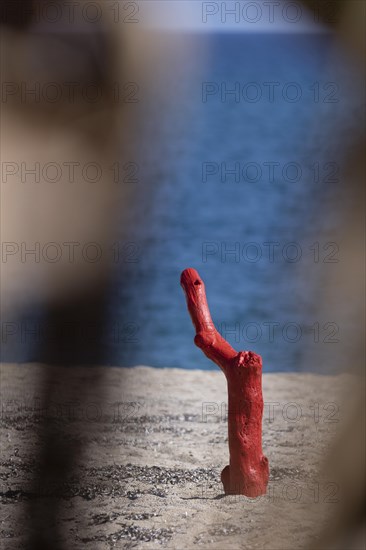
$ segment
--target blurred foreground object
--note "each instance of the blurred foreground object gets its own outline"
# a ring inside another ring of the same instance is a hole
[[[1,236],[2,240],[1,293],[2,326],[9,328],[26,327],[21,337],[34,339],[36,361],[44,364],[38,392],[41,409],[47,411],[57,403],[57,418],[43,416],[31,437],[34,453],[29,474],[31,489],[26,523],[22,529],[30,549],[67,549],[67,527],[60,520],[63,510],[69,506],[65,489],[67,482],[78,483],[78,473],[87,452],[82,428],[78,434],[73,433],[73,419],[65,412],[75,405],[70,393],[67,371],[78,364],[90,369],[97,364],[106,365],[105,332],[110,318],[108,314],[109,284],[117,269],[119,281],[126,282],[127,266],[116,258],[116,252],[128,239],[123,222],[138,193],[137,185],[124,186],[123,169],[125,163],[137,160],[139,144],[143,137],[143,125],[148,116],[147,102],[160,86],[151,80],[158,62],[161,75],[170,70],[169,60],[174,51],[183,51],[172,36],[162,40],[145,32],[144,24],[128,23],[128,3],[40,1],[31,2],[6,2],[1,4],[1,155],[2,167],[1,190]],[[84,412],[83,420],[92,432],[94,428],[85,415],[91,405],[101,409],[107,401],[103,369],[99,369],[80,383],[77,394],[79,410]],[[73,514],[80,525],[88,523],[88,509],[78,505]],[[26,325],[22,319],[39,312],[42,323]],[[128,289],[120,301],[122,314],[127,311]],[[145,94],[144,117],[141,116],[142,90]],[[119,446],[119,456],[122,461],[124,449]]]
[[[340,355],[339,360],[343,369],[353,374],[353,380],[345,390],[345,405],[342,411],[346,421],[345,427],[339,434],[325,457],[323,470],[329,479],[336,483],[342,495],[341,499],[329,524],[320,526],[321,536],[316,546],[311,546],[312,550],[325,549],[365,549],[366,526],[364,513],[366,497],[365,470],[365,358],[365,191],[365,152],[366,148],[365,131],[365,108],[363,104],[362,115],[359,121],[360,139],[355,143],[352,156],[347,159],[347,168],[345,176],[345,197],[352,196],[351,205],[344,205],[341,231],[344,242],[344,260],[339,281],[342,277],[348,282],[350,290],[347,300],[355,305],[353,316],[360,321],[355,325],[359,328],[351,335],[353,351],[351,355]],[[311,8],[318,9],[325,22],[328,23],[326,13],[335,13],[334,24],[337,39],[340,45],[351,57],[357,68],[363,88],[360,92],[365,93],[365,61],[366,45],[365,40],[366,4],[365,0],[335,1],[313,3],[309,0],[306,4]],[[329,302],[338,303],[342,297],[337,294],[328,296],[324,305]]]

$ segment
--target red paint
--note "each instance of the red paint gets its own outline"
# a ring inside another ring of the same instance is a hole
[[[216,330],[212,321],[207,302],[204,283],[195,269],[190,268],[183,271],[181,278],[181,285],[185,293],[189,312],[196,330],[195,343],[205,354],[209,358],[219,366],[226,376],[228,389],[228,431],[230,462],[221,473],[221,479],[226,494],[241,494],[251,497],[256,497],[266,493],[269,475],[268,459],[263,455],[262,446],[262,423],[263,407],[262,384],[262,361],[260,356],[250,351],[235,351],[225,339]]]

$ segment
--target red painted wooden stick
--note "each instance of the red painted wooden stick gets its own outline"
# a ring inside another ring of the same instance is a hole
[[[207,303],[204,283],[196,270],[189,268],[182,272],[181,279],[181,285],[185,293],[189,312],[196,330],[195,343],[206,355],[220,367],[226,376],[228,388],[228,432],[230,460],[230,464],[224,468],[221,474],[221,479],[226,494],[241,494],[251,497],[256,497],[266,493],[269,475],[268,459],[263,455],[262,446],[262,417],[263,413],[262,380],[262,361],[260,356],[250,351],[244,351],[236,352],[214,327]]]

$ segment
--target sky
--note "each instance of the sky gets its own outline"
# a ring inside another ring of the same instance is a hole
[[[190,0],[143,0],[138,3],[140,20],[152,29],[180,31],[225,32],[295,32],[299,33],[308,32],[324,32],[326,28],[315,21],[316,16],[307,10],[299,0],[292,1],[268,0],[212,1]]]

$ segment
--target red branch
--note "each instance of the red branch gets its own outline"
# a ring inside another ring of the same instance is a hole
[[[221,479],[226,494],[241,494],[251,497],[256,497],[266,493],[269,475],[268,459],[263,455],[262,446],[262,422],[263,408],[262,385],[262,361],[260,356],[250,351],[244,351],[236,352],[224,338],[218,333],[212,321],[207,302],[204,283],[195,269],[190,268],[183,271],[181,278],[181,285],[185,293],[189,312],[196,331],[194,342],[206,355],[220,367],[226,376],[228,389],[228,427],[230,462],[221,473]]]

